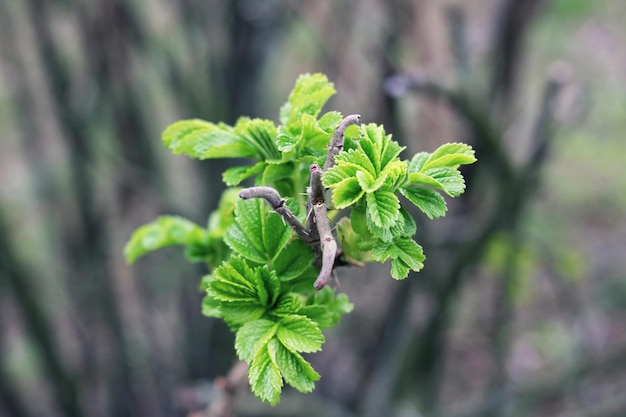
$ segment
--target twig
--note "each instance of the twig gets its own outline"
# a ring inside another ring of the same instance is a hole
[[[327,148],[328,152],[326,160],[324,166],[324,171],[328,170],[328,169],[334,165],[335,161],[335,156],[343,149],[344,135],[345,131],[348,126],[358,123],[361,115],[353,114],[354,115],[349,115],[344,118],[336,129],[329,143]]]
[[[337,243],[333,236],[327,217],[327,210],[325,204],[323,203],[314,204],[313,209],[319,234],[322,254],[322,266],[317,279],[314,284],[315,289],[322,289],[327,283],[333,270],[337,249]]]
[[[211,403],[205,417],[232,417],[235,415],[233,410],[236,397],[246,386],[247,380],[247,372],[248,368],[245,362],[239,361],[232,367],[227,376],[216,378],[214,382],[221,392],[221,396]]]
[[[262,198],[268,202],[275,212],[282,216],[285,221],[304,242],[310,245],[317,244],[316,238],[305,228],[287,206],[286,207],[285,200],[274,188],[266,186],[258,186],[244,189],[240,191],[239,195],[241,199]]]

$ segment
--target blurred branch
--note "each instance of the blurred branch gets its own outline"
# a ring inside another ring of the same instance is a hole
[[[42,360],[44,370],[55,395],[55,400],[66,417],[80,417],[84,415],[79,404],[77,383],[64,366],[59,347],[54,338],[54,331],[46,313],[38,300],[38,291],[37,286],[33,281],[30,273],[25,269],[14,249],[14,245],[9,234],[8,223],[0,211],[0,265],[2,265],[1,279],[6,280],[17,300],[27,326],[27,331],[32,338]],[[19,407],[15,400],[10,406]]]

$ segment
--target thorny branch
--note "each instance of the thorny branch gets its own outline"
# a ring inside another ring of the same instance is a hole
[[[316,244],[319,239],[313,236],[310,231],[306,229],[291,211],[285,203],[286,201],[274,188],[265,186],[258,186],[244,189],[240,191],[239,195],[241,199],[260,198],[265,199],[270,205],[285,221],[304,242],[310,245]]]
[[[328,152],[326,160],[324,166],[324,172],[330,168],[334,165],[335,161],[335,157],[343,148],[345,130],[346,130],[348,126],[358,123],[361,115],[353,114],[354,115],[349,115],[344,118],[336,129],[329,143],[327,148]]]
[[[326,285],[332,273],[337,257],[338,247],[328,220],[326,203],[324,195],[324,188],[321,181],[323,173],[334,165],[336,156],[343,148],[345,130],[351,125],[358,123],[360,115],[353,114],[344,118],[336,129],[328,145],[328,153],[323,170],[316,164],[311,165],[310,185],[307,191],[307,216],[306,227],[301,223],[286,205],[285,200],[273,187],[261,186],[252,187],[241,190],[239,195],[241,199],[264,198],[270,205],[285,221],[303,241],[316,249],[322,263],[319,275],[314,284],[315,289],[321,289]]]

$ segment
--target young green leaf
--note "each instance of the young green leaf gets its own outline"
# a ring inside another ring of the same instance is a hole
[[[320,350],[321,346],[324,342],[324,337],[318,326],[310,318],[300,315],[290,315],[284,317],[280,320],[278,329],[276,334],[281,343],[291,350],[298,352],[314,352]]]
[[[203,242],[204,231],[196,224],[184,218],[176,216],[161,216],[155,221],[140,227],[133,234],[124,249],[124,254],[128,263],[132,264],[140,257],[147,253],[167,246],[178,245],[186,245]]]
[[[268,344],[268,350],[271,357],[278,367],[286,382],[301,392],[306,393],[313,391],[315,381],[319,380],[320,376],[304,358],[298,353],[290,350],[281,343],[278,339],[274,338]]]
[[[324,74],[316,74],[305,74],[300,76],[297,80],[295,86],[290,95],[287,102],[280,108],[280,121],[282,125],[285,125],[288,131],[295,135],[299,134],[301,130],[300,123],[303,114],[307,114],[316,118],[321,109],[330,97],[336,93],[333,85]]]
[[[380,190],[366,195],[367,209],[366,208],[368,219],[377,226],[383,228],[390,229],[400,216],[400,204],[396,195],[388,191]]]
[[[476,162],[475,154],[473,149],[469,145],[461,143],[449,143],[441,146],[430,155],[421,168],[421,171],[424,171],[435,168],[456,168],[460,165],[469,164]]]
[[[251,388],[254,394],[262,400],[275,406],[279,401],[283,383],[283,379],[277,364],[271,358],[267,345],[257,352],[249,367],[248,375]]]
[[[416,242],[409,238],[400,238],[390,242],[380,242],[376,244],[372,250],[372,257],[379,262],[384,262],[391,257],[392,261],[392,277],[396,279],[403,279],[407,277],[409,268],[419,272],[423,267],[423,262],[425,258],[422,248]]]
[[[253,360],[259,350],[265,347],[274,336],[278,326],[276,322],[270,320],[260,319],[245,324],[237,331],[235,341],[235,347],[237,355],[240,359],[249,363]]]
[[[166,128],[162,135],[163,145],[176,154],[183,154],[193,158],[201,159],[216,158],[227,158],[256,157],[258,154],[256,149],[244,139],[232,131],[232,128],[224,124],[217,125],[209,122],[197,119],[184,120],[173,123]]]
[[[440,194],[433,190],[425,188],[411,187],[401,188],[400,191],[403,195],[423,212],[431,219],[437,218],[445,216],[447,208],[446,202]]]
[[[300,277],[310,266],[315,256],[314,250],[303,242],[302,240],[294,239],[278,254],[274,260],[273,265],[277,275],[281,281],[288,281]]]

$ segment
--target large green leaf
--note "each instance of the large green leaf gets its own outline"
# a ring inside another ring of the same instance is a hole
[[[197,159],[218,158],[228,158],[257,157],[258,153],[256,149],[243,138],[233,132],[232,128],[224,124],[216,124],[197,119],[177,121],[166,128],[162,135],[163,145],[176,154],[183,154]]]
[[[325,103],[336,92],[332,83],[328,81],[327,76],[317,73],[315,74],[304,74],[299,77],[287,101],[280,109],[280,122],[293,134],[299,134],[301,130],[300,122],[303,114],[307,114],[314,117],[317,117]]]
[[[252,361],[249,368],[248,375],[251,388],[254,394],[262,400],[273,405],[277,404],[280,399],[280,394],[284,383],[277,364],[271,358],[267,345],[265,347],[259,350]]]
[[[140,257],[147,253],[167,246],[178,245],[189,245],[195,243],[203,243],[204,230],[194,223],[181,217],[175,216],[160,216],[156,221],[142,226],[135,231],[126,245],[124,249],[124,254],[127,262],[132,264]]]
[[[398,238],[391,242],[378,242],[372,250],[372,255],[378,262],[384,262],[391,257],[392,261],[392,277],[396,279],[403,279],[407,277],[409,268],[416,271],[422,270],[425,257],[422,248],[416,242],[409,238]]]
[[[431,154],[429,158],[424,163],[420,170],[424,171],[435,168],[456,168],[460,165],[467,164],[473,164],[476,160],[474,151],[469,145],[461,143],[449,143],[441,146]]]
[[[367,209],[366,209],[368,218],[378,227],[387,228],[391,228],[398,219],[400,215],[400,205],[397,196],[389,191],[380,190],[366,195]]]
[[[304,358],[298,353],[290,350],[286,347],[275,338],[268,343],[268,349],[270,356],[279,369],[286,382],[301,392],[306,393],[313,391],[315,386],[313,382],[319,380],[320,376]]]
[[[320,350],[321,346],[324,342],[324,337],[318,326],[310,318],[300,315],[290,315],[284,317],[280,320],[278,329],[276,334],[281,343],[291,350],[298,352],[314,352]]]
[[[446,202],[440,194],[433,190],[425,188],[411,187],[406,188],[401,188],[400,191],[405,197],[415,205],[431,219],[437,218],[445,216],[447,208]]]
[[[235,347],[237,355],[240,359],[250,363],[258,352],[260,350],[274,337],[278,326],[276,322],[271,320],[259,319],[245,324],[237,331],[235,341]]]
[[[294,239],[284,248],[274,260],[273,264],[278,278],[282,281],[286,281],[298,278],[309,268],[315,256],[314,250],[299,239]]]

